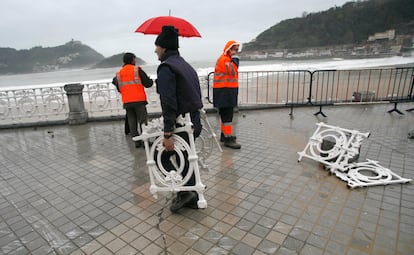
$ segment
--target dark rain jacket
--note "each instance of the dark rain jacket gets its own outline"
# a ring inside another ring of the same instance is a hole
[[[197,136],[201,130],[200,116],[199,111],[203,106],[201,96],[201,92],[198,75],[192,66],[189,64],[180,56],[178,51],[167,51],[161,60],[161,64],[158,66],[157,73],[157,91],[160,96],[162,111],[164,122],[164,132],[172,132],[175,127],[177,117],[186,113],[190,113],[192,121],[194,125],[194,135]]]

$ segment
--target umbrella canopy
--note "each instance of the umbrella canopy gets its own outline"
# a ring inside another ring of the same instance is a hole
[[[201,37],[200,33],[197,30],[192,24],[185,20],[181,18],[172,16],[157,16],[159,17],[154,17],[147,20],[138,27],[134,32],[139,32],[145,34],[153,34],[157,35],[161,33],[163,26],[167,25],[174,26],[178,31],[179,36],[186,37]]]

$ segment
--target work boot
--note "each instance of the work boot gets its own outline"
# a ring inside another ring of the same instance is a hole
[[[220,138],[220,142],[224,142],[225,140],[225,135],[222,133],[221,132]],[[230,136],[235,138],[233,139],[237,139],[237,137],[236,136]]]
[[[175,213],[182,208],[189,202],[193,200],[196,196],[196,194],[192,192],[183,192],[176,195],[178,196],[174,199],[173,200],[170,208],[171,212]]]
[[[240,149],[241,147],[241,145],[236,142],[236,137],[232,136],[228,137],[225,137],[224,140],[224,146],[227,147],[234,149]]]
[[[143,141],[139,140],[141,141],[135,141],[135,147],[138,148],[144,147],[144,145]]]
[[[194,209],[199,209],[198,206],[198,202],[199,198],[198,197],[198,193],[195,191],[189,191],[195,194],[194,198],[185,204],[184,207]]]

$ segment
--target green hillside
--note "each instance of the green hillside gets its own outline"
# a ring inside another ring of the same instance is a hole
[[[275,25],[258,35],[256,39],[251,42],[243,44],[243,52],[248,51],[259,51],[269,49],[288,49],[303,48],[362,43],[367,41],[368,36],[378,32],[382,32],[391,29],[395,29],[397,35],[406,34],[414,35],[414,0],[370,0],[366,1],[349,2],[340,7],[333,7],[328,10],[316,13],[304,14],[303,17],[285,20]]]
[[[88,46],[81,43],[81,42],[72,40],[66,44],[54,47],[48,47],[44,48],[40,46],[34,47],[28,50],[17,50],[10,48],[0,48],[0,74],[9,74],[22,73],[41,72],[52,71],[67,68],[77,68],[90,66],[104,59],[104,56]]]

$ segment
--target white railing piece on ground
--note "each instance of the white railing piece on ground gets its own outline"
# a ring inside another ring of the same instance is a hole
[[[382,185],[402,183],[406,183],[412,181],[411,179],[404,178],[394,173],[389,169],[379,165],[377,161],[367,159],[367,162],[353,163],[349,165],[347,171],[345,172],[336,171],[335,174],[336,176],[346,182],[350,188],[361,187],[365,187],[378,185]]]
[[[298,152],[299,156],[298,161],[301,161],[302,157],[306,157],[320,162],[326,165],[332,172],[336,170],[345,171],[350,160],[357,156],[363,139],[369,137],[370,133],[362,133],[356,130],[345,129],[335,126],[328,125],[322,122],[316,124],[317,128],[302,152]],[[323,141],[332,141],[333,145],[332,148],[327,149],[322,147]]]
[[[299,156],[298,161],[301,161],[302,157],[306,157],[324,164],[325,168],[342,180],[347,182],[347,186],[351,188],[390,184],[411,182],[413,180],[404,178],[392,172],[391,170],[379,165],[377,161],[367,159],[367,162],[352,162],[359,156],[359,152],[363,138],[369,137],[370,133],[362,133],[358,131],[346,129],[334,126],[327,125],[321,122],[317,124],[317,128],[302,152],[298,152]],[[323,143],[327,141],[331,142],[329,148],[324,148]]]
[[[202,184],[198,162],[199,158],[197,154],[193,132],[193,125],[191,122],[190,114],[187,113],[184,118],[180,116],[176,119],[180,127],[175,128],[173,136],[175,156],[170,157],[170,162],[174,169],[167,169],[169,166],[164,166],[161,158],[162,154],[166,152],[162,143],[163,139],[163,121],[162,117],[150,121],[147,125],[143,125],[141,136],[132,137],[133,141],[143,141],[145,148],[150,178],[150,191],[157,199],[157,192],[167,192],[192,191],[196,191],[199,197],[198,204],[198,208],[207,208],[207,202],[204,196],[205,185]],[[195,178],[195,182],[194,186],[184,186],[194,173]],[[188,170],[185,176],[182,175],[185,167],[185,154],[188,154]],[[186,132],[190,142],[188,143],[176,133]]]

